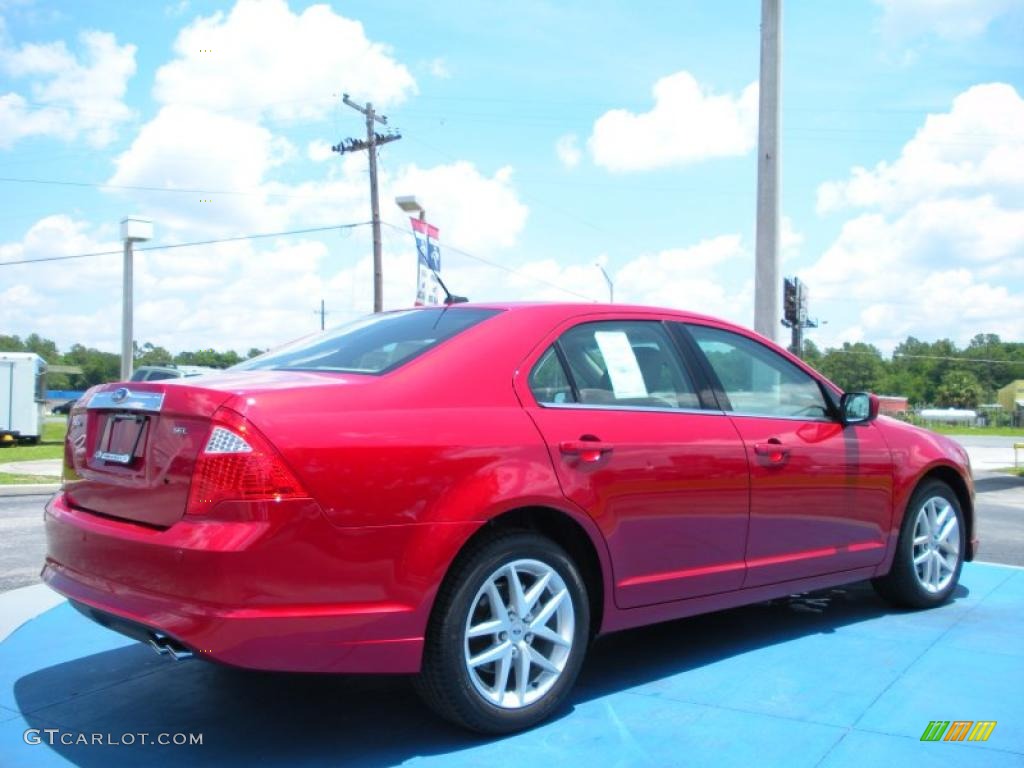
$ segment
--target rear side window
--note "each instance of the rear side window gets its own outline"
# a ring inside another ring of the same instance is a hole
[[[557,342],[568,365],[568,372],[564,371],[553,348],[548,350],[531,372],[530,386],[539,403],[573,402],[575,397],[583,405],[697,409],[701,407],[692,379],[681,364],[673,345],[662,324],[654,321],[607,321],[582,324],[567,331]]]
[[[557,404],[574,402],[575,398],[570,383],[553,345],[544,354],[532,370],[529,379],[529,386],[538,403],[549,404]]]
[[[322,334],[302,339],[235,366],[230,370],[303,370],[379,374],[392,370],[446,340],[498,313],[496,309],[446,307],[447,308],[409,310],[372,315]]]

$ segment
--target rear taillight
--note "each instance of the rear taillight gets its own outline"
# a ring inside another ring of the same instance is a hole
[[[187,514],[208,514],[220,501],[276,501],[309,496],[275,450],[269,443],[244,417],[223,407],[214,414],[212,428],[203,449],[197,458],[191,484]]]

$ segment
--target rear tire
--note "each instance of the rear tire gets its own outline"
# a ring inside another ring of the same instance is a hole
[[[460,557],[441,589],[427,633],[422,670],[415,684],[420,697],[441,717],[467,729],[487,734],[503,734],[528,728],[546,719],[563,704],[580,670],[590,636],[590,613],[586,589],[575,563],[555,542],[533,532],[509,532],[484,540]]]
[[[957,585],[963,564],[966,541],[964,519],[958,498],[949,486],[939,480],[927,480],[917,488],[908,504],[903,520],[891,570],[887,575],[873,579],[872,584],[878,594],[894,605],[911,608],[928,608],[936,606],[948,600]]]

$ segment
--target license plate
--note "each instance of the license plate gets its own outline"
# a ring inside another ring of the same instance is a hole
[[[130,464],[134,459],[143,435],[146,424],[146,416],[131,414],[116,414],[108,417],[105,426],[95,458],[105,462],[124,465]]]

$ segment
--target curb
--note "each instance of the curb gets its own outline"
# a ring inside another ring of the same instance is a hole
[[[52,495],[59,491],[61,486],[59,483],[50,483],[46,484],[26,484],[0,485],[0,497],[36,496],[37,495]]]

